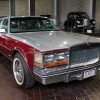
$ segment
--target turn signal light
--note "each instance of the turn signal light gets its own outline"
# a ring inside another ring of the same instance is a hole
[[[67,65],[68,63],[68,61],[64,60],[57,62],[50,62],[43,65],[46,67],[50,67],[63,65]]]

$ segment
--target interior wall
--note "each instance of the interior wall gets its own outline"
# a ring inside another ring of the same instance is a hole
[[[89,16],[89,14],[90,8],[89,10],[90,5],[88,4],[90,4],[90,0],[83,0],[83,10],[85,13],[86,11]]]
[[[0,0],[0,16],[9,16],[9,0],[3,1],[5,0]]]
[[[96,19],[95,17],[96,21],[96,30],[100,30],[100,0],[96,0]]]
[[[61,0],[61,26],[63,29],[63,24],[66,19],[67,19],[67,15],[69,12],[76,11],[83,11],[83,5],[84,1],[82,0]]]
[[[28,16],[28,0],[15,0],[15,15],[18,16]]]
[[[54,0],[36,0],[35,3],[35,7],[36,11],[35,9],[35,15],[38,16],[42,14],[48,14],[52,15],[53,18],[54,16]]]
[[[67,14],[72,11],[84,11],[88,13],[89,16],[90,14],[90,1],[92,0],[61,0],[61,26],[63,29],[63,24],[67,17]],[[35,6],[36,10],[35,11],[35,15],[38,16],[42,14],[48,14],[52,15],[52,18],[54,18],[54,0],[37,0],[34,2],[36,2]],[[28,14],[28,0],[15,0],[15,15],[18,16],[27,16]],[[9,0],[0,0],[0,16],[9,16]],[[100,10],[99,12],[100,8],[100,0],[96,0],[96,19],[95,17],[96,21],[96,30],[100,30]]]

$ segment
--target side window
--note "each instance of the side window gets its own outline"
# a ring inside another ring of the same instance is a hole
[[[0,29],[1,27],[2,19],[1,21],[0,19]]]
[[[3,24],[4,26],[8,26],[8,19],[4,19]]]
[[[1,22],[3,20],[0,20],[0,24]]]
[[[5,29],[6,33],[8,32],[8,19],[4,19],[3,23],[2,24],[2,28]]]

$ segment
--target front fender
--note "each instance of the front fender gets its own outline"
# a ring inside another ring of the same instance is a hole
[[[25,61],[30,72],[31,72],[31,73],[33,77],[33,73],[34,63],[34,49],[31,47],[27,45],[26,47],[26,45],[24,46],[25,48],[18,46],[14,48],[12,55],[13,55],[12,58],[14,58],[14,56],[16,53],[20,53]]]

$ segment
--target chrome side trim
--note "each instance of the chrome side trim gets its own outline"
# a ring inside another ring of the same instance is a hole
[[[7,47],[1,44],[0,43],[1,46],[9,50],[10,51],[12,50]]]

